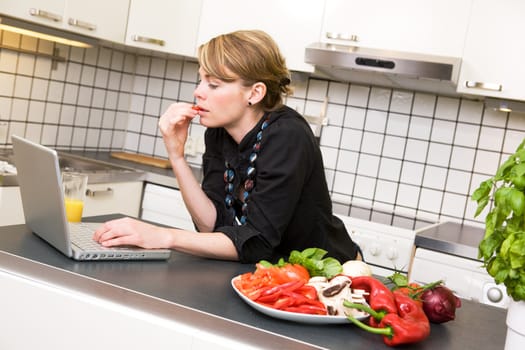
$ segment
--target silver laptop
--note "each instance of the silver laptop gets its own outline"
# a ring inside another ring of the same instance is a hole
[[[76,260],[164,260],[169,258],[171,253],[170,249],[144,249],[136,247],[119,247],[105,248],[92,239],[95,228],[101,223],[69,223],[66,218],[65,207],[61,182],[61,174],[57,152],[54,150],[20,137],[12,135],[15,165],[17,170],[17,178],[20,189],[26,225],[37,235],[67,256]]]

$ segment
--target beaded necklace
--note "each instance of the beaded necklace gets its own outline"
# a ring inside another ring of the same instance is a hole
[[[256,140],[252,148],[252,152],[249,157],[249,165],[246,171],[246,179],[243,185],[241,213],[242,214],[240,218],[238,218],[234,207],[235,201],[234,192],[235,188],[234,184],[235,176],[235,170],[228,161],[225,161],[226,169],[224,173],[225,191],[226,192],[225,201],[226,207],[231,211],[236,223],[239,225],[244,225],[247,220],[247,201],[250,194],[255,187],[256,163],[261,147],[262,134],[269,124],[269,116],[267,116],[261,126],[256,136]]]

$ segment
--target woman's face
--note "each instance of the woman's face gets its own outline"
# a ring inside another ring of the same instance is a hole
[[[194,92],[194,95],[197,101],[197,105],[204,110],[199,112],[200,118],[200,122],[203,126],[212,128],[217,127],[235,127],[239,122],[246,111],[251,91],[251,87],[246,87],[241,84],[241,80],[237,79],[232,82],[226,82],[215,77],[208,75],[200,67],[199,71],[200,81]]]

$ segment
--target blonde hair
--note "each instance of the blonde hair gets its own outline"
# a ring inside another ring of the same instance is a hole
[[[241,78],[244,86],[250,86],[260,81],[266,85],[267,92],[261,103],[263,110],[268,111],[275,110],[283,104],[283,97],[292,93],[290,86],[290,73],[286,66],[284,58],[274,40],[265,32],[258,30],[243,30],[217,36],[199,47],[198,54],[199,63],[202,69],[208,74],[224,81],[233,81]]]

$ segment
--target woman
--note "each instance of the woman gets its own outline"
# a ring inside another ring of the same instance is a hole
[[[268,35],[260,31],[239,31],[216,37],[199,48],[200,81],[194,93],[197,106],[179,102],[170,106],[160,119],[159,125],[172,167],[185,203],[199,233],[171,228],[158,227],[130,218],[120,219],[108,222],[95,233],[94,239],[106,246],[131,244],[147,248],[170,248],[205,257],[253,263],[263,259],[276,261],[279,257],[288,257],[291,250],[300,250],[310,247],[324,248],[333,257],[343,262],[358,257],[358,248],[350,238],[341,221],[333,216],[320,150],[308,123],[295,111],[283,105],[283,97],[291,92],[289,74],[277,45]],[[184,146],[187,139],[189,124],[198,114],[202,125],[206,127],[202,186],[194,177],[184,157]]]

